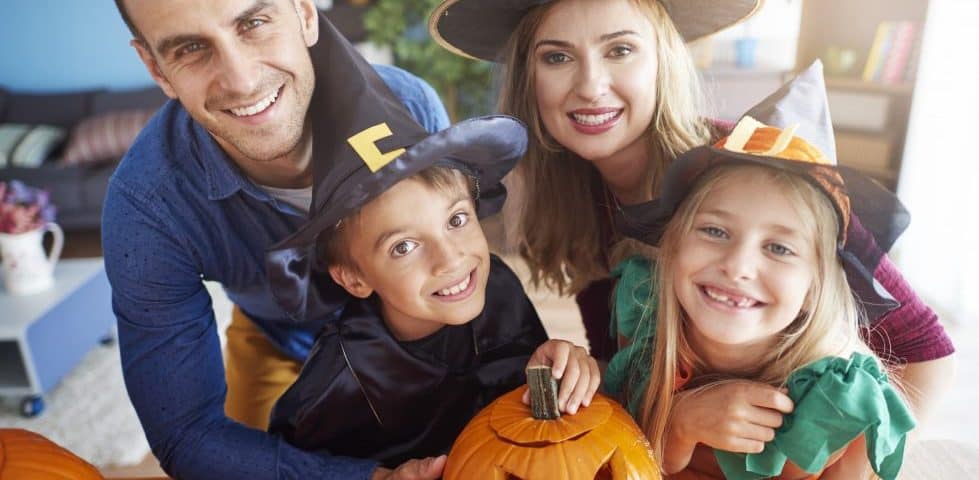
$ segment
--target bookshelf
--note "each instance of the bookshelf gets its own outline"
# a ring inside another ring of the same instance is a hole
[[[914,45],[919,44],[928,8],[928,0],[803,0],[796,69],[804,68],[817,58],[823,58],[825,64],[828,50],[832,48],[853,50],[856,59],[849,71],[827,73],[826,82],[836,134],[838,162],[862,170],[891,189],[896,189],[914,88],[914,65],[917,60],[917,50]],[[905,45],[891,54],[903,51],[907,63],[890,67],[893,71],[883,74],[888,57],[887,42]],[[913,25],[912,44],[908,44],[907,33],[903,31],[904,39],[894,33],[887,34],[887,29],[898,30]],[[877,66],[868,70],[868,61]],[[887,26],[882,37],[882,22]]]

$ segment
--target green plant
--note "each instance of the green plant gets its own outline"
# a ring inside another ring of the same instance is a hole
[[[374,0],[364,16],[364,24],[369,40],[377,45],[391,47],[396,65],[419,76],[429,82],[440,95],[453,121],[488,113],[492,108],[492,102],[495,98],[492,79],[492,67],[489,62],[472,60],[458,56],[438,46],[430,37],[427,30],[427,17],[441,0]]]

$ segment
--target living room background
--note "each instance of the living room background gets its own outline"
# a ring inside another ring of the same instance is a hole
[[[101,88],[112,89],[130,89],[151,86],[152,81],[135,52],[129,45],[130,34],[121,20],[113,2],[108,0],[3,0],[4,13],[0,17],[0,45],[8,46],[0,51],[0,86],[12,91],[53,93]]]

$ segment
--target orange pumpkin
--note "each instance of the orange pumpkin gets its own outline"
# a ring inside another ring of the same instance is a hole
[[[103,480],[102,476],[96,468],[65,449],[36,433],[21,429],[0,429],[0,479],[5,480]]]
[[[662,477],[646,437],[626,411],[618,403],[597,393],[588,407],[582,407],[575,415],[565,415],[553,420],[538,420],[532,416],[531,409],[520,400],[527,387],[523,386],[504,395],[482,410],[467,426],[456,440],[450,452],[444,472],[444,480],[459,480],[475,478],[501,480],[513,479],[528,480],[590,480],[601,479],[624,480],[656,480]]]

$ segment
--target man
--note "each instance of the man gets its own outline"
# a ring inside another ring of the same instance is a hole
[[[155,81],[171,99],[140,134],[110,182],[103,221],[103,247],[119,328],[120,349],[127,388],[155,454],[169,475],[184,479],[368,478],[379,479],[438,478],[445,458],[408,461],[393,472],[378,467],[375,461],[337,457],[301,451],[264,432],[272,403],[295,378],[316,334],[333,314],[293,320],[277,305],[270,292],[264,268],[265,249],[293,232],[303,222],[310,205],[314,152],[330,151],[327,145],[314,145],[310,105],[330,101],[330,92],[319,82],[333,62],[313,62],[310,55],[327,42],[341,41],[310,0],[115,0],[134,37],[131,43]],[[448,125],[447,115],[431,88],[414,76],[390,67],[377,67],[384,81],[426,129],[434,132]],[[202,281],[219,281],[235,305],[224,362],[209,296]],[[329,120],[320,118],[315,129],[330,129]]]

